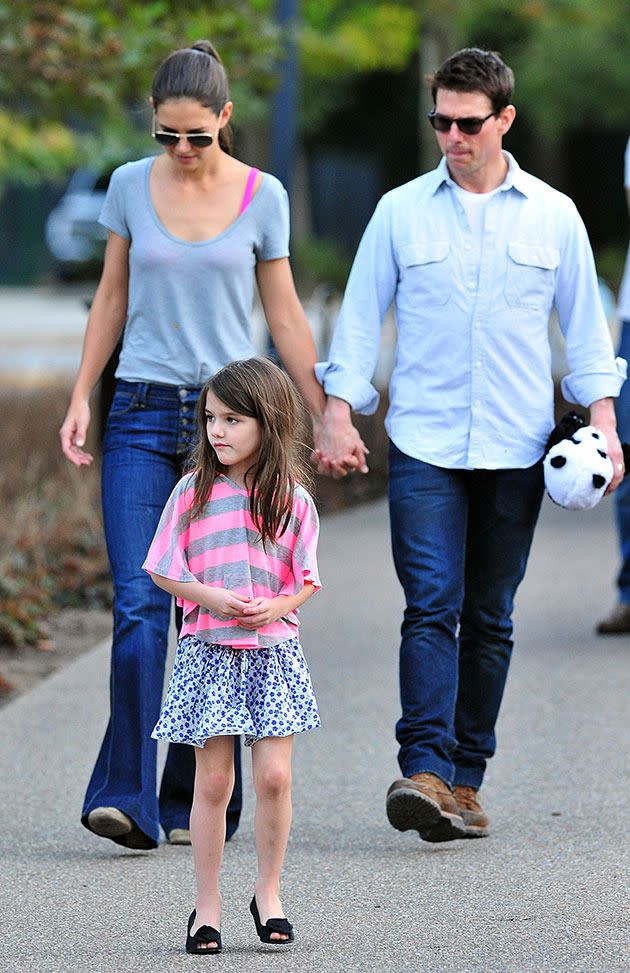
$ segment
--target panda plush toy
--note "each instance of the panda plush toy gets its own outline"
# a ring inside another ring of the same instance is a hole
[[[581,510],[592,509],[604,494],[613,477],[613,465],[607,453],[607,440],[602,432],[588,424],[583,416],[572,410],[564,415],[549,437],[543,462],[546,491],[553,501],[564,508]],[[627,460],[630,447],[624,443],[624,456]]]

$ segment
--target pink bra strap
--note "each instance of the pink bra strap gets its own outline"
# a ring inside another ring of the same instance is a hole
[[[252,166],[249,171],[245,189],[239,212],[239,216],[244,212],[250,203],[253,196],[253,190],[256,179],[259,173],[258,169]]]

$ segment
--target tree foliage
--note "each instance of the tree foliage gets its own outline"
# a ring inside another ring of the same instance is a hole
[[[272,0],[231,0],[230,4],[192,0],[155,0],[148,2],[85,0],[11,0],[0,3],[0,176],[24,179],[55,175],[63,168],[94,155],[118,157],[136,150],[148,125],[148,97],[152,75],[159,61],[173,48],[189,44],[199,38],[210,37],[221,53],[229,73],[234,100],[238,105],[237,122],[264,114],[267,93],[273,88],[280,41],[279,33],[269,14]]]
[[[411,2],[340,2],[336,0],[306,0],[300,22],[284,34],[274,22],[275,0],[205,0],[150,0],[146,2],[87,0],[10,0],[0,3],[0,175],[28,181],[57,175],[70,165],[97,157],[101,162],[134,154],[145,146],[149,115],[147,100],[154,68],[169,51],[203,37],[210,38],[220,51],[229,75],[237,125],[265,115],[285,40],[297,36],[307,85],[324,77],[337,79],[366,70],[404,67],[417,36],[417,17]]]
[[[145,149],[148,120],[147,98],[154,69],[166,52],[205,36],[216,44],[226,62],[236,108],[236,125],[264,116],[277,78],[277,64],[288,39],[298,44],[302,84],[301,121],[304,129],[315,130],[327,112],[344,104],[353,77],[362,72],[404,70],[418,45],[437,40],[436,49],[446,54],[457,45],[471,44],[499,50],[517,72],[517,103],[547,135],[588,124],[612,128],[630,127],[630,20],[627,0],[323,0],[301,0],[299,22],[283,33],[274,22],[275,0],[108,0],[0,0],[0,178],[33,179],[55,175],[91,156],[119,158]]]
[[[551,137],[591,124],[600,130],[630,128],[630,57],[630,11],[627,0],[481,0],[449,0],[455,3],[459,34],[463,43],[499,50],[516,72],[516,100],[540,130]]]

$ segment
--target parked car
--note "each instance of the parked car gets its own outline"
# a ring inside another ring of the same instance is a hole
[[[102,262],[107,232],[98,222],[99,217],[113,168],[100,172],[85,168],[75,170],[62,197],[48,216],[45,227],[45,236],[47,247],[54,259],[55,270],[60,278],[66,280],[93,275],[98,275]]]

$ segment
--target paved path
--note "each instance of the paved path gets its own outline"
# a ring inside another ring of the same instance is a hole
[[[290,952],[265,957],[248,914],[254,863],[250,795],[240,831],[226,849],[224,875],[224,954],[215,960],[189,957],[183,952],[184,925],[194,896],[190,849],[162,846],[153,853],[129,853],[81,829],[78,820],[83,791],[106,718],[107,647],[102,645],[0,712],[0,971],[95,973],[190,970],[202,965],[236,973],[275,970],[285,973],[438,973],[527,973],[531,971],[620,973],[630,968],[622,898],[627,884],[627,769],[624,763],[624,705],[627,698],[629,640],[594,638],[593,622],[610,604],[616,556],[609,501],[585,516],[557,510],[547,501],[517,611],[517,647],[499,728],[499,749],[483,789],[494,827],[488,840],[431,845],[391,830],[384,816],[384,792],[397,771],[392,728],[397,715],[396,654],[401,598],[390,563],[385,505],[379,502],[324,520],[320,560],[326,588],[305,610],[304,639],[326,727],[296,742],[294,823],[283,896],[299,936]]]
[[[88,284],[82,285],[37,287],[0,287],[0,381],[30,385],[66,380],[76,372],[80,359],[83,335],[87,318],[86,301],[91,298],[95,286]]]

